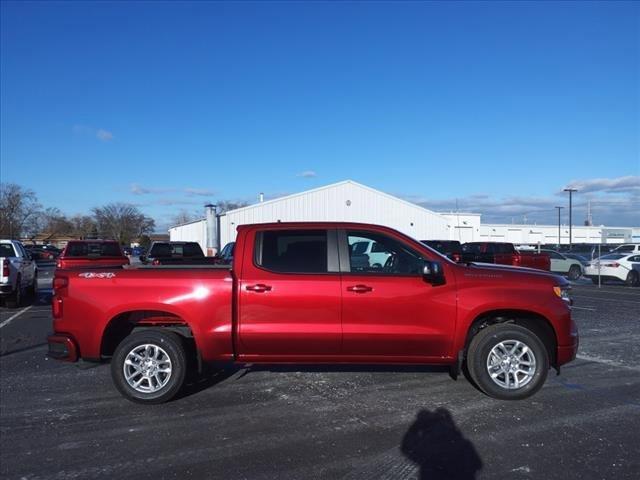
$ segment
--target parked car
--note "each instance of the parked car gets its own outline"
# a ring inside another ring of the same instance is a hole
[[[201,265],[214,264],[217,262],[216,257],[206,257],[200,246],[197,242],[188,242],[175,241],[171,242],[153,242],[149,251],[148,257],[141,257],[141,261],[148,264],[157,265]]]
[[[124,255],[128,257],[132,256],[133,250],[131,247],[122,247],[122,251]]]
[[[31,255],[33,260],[43,262],[52,262],[56,260],[56,255],[52,252],[39,247],[31,248],[27,250]]]
[[[578,260],[553,250],[547,250],[545,249],[541,252],[548,254],[550,258],[550,271],[562,274],[568,277],[569,279],[574,281],[578,279],[582,276],[584,267],[582,263]]]
[[[125,398],[142,403],[161,403],[177,395],[187,374],[221,362],[260,363],[315,363],[428,364],[449,365],[451,375],[456,377],[464,365],[476,385],[489,396],[504,399],[523,399],[540,390],[552,365],[555,369],[575,358],[579,336],[571,315],[568,280],[547,272],[496,265],[466,265],[453,262],[413,239],[388,227],[351,223],[305,222],[245,225],[239,226],[233,265],[191,266],[144,266],[116,271],[57,271],[53,283],[53,335],[48,337],[50,357],[71,361],[111,359],[111,372],[115,385]],[[354,245],[365,240],[377,243],[388,258],[381,270],[372,258],[367,264],[352,262],[358,255]]]
[[[233,262],[233,256],[235,248],[235,242],[228,242],[223,248],[217,256],[217,264],[231,265]]]
[[[462,247],[460,241],[450,240],[421,240],[422,243],[432,248],[438,252],[446,256],[452,260],[459,263],[462,259]]]
[[[638,265],[640,265],[640,254],[612,253],[601,257],[589,263],[585,269],[585,276],[591,279],[594,284],[598,284],[599,281],[616,280],[620,280],[625,282],[630,286],[636,286],[640,285],[640,271],[638,271]]]
[[[25,250],[21,242],[13,240],[0,240],[0,299],[4,300],[9,307],[18,307],[22,305],[24,297],[28,293],[35,293],[37,290],[37,266],[30,253]]]
[[[549,271],[550,267],[550,261],[549,256],[545,253],[540,253],[536,250],[516,250],[513,244],[501,242],[470,242],[462,245],[462,261],[466,263],[472,262],[501,264],[522,267],[526,267]]]
[[[636,254],[640,253],[640,244],[623,244],[618,246],[611,251],[611,253],[617,253]]]
[[[562,253],[565,257],[579,261],[583,267],[587,267],[586,266],[590,261],[591,260],[581,255],[573,253]]]
[[[75,240],[69,242],[58,259],[56,267],[60,269],[79,268],[119,268],[125,265],[129,265],[129,259],[124,255],[118,242],[107,240]]]

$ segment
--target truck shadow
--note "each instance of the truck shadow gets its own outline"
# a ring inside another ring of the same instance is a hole
[[[403,455],[419,466],[419,480],[471,480],[476,478],[476,474],[482,469],[483,463],[472,442],[466,439],[455,423],[449,411],[442,407],[434,411],[421,410],[413,423],[405,434],[400,448]]]

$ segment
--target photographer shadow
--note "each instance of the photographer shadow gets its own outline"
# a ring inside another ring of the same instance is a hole
[[[439,408],[433,412],[426,410],[419,411],[416,419],[404,436],[401,447],[401,452],[406,457],[420,467],[419,480],[471,480],[476,478],[476,474],[482,469],[482,461],[472,442],[465,438],[462,433],[457,427],[449,411],[443,408]]]

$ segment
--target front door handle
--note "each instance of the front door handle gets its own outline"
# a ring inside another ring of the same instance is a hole
[[[353,286],[349,286],[348,285],[347,290],[352,292],[361,293],[372,292],[373,288],[369,286],[361,284],[360,284]]]
[[[271,286],[263,284],[257,284],[253,285],[247,285],[245,290],[257,292],[262,292],[269,291],[273,288]]]

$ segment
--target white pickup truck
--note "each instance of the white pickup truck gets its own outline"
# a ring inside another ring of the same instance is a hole
[[[21,242],[13,240],[0,240],[0,300],[6,300],[8,306],[15,308],[21,306],[26,293],[35,293],[37,289],[37,267],[36,263],[28,252],[24,248]]]

